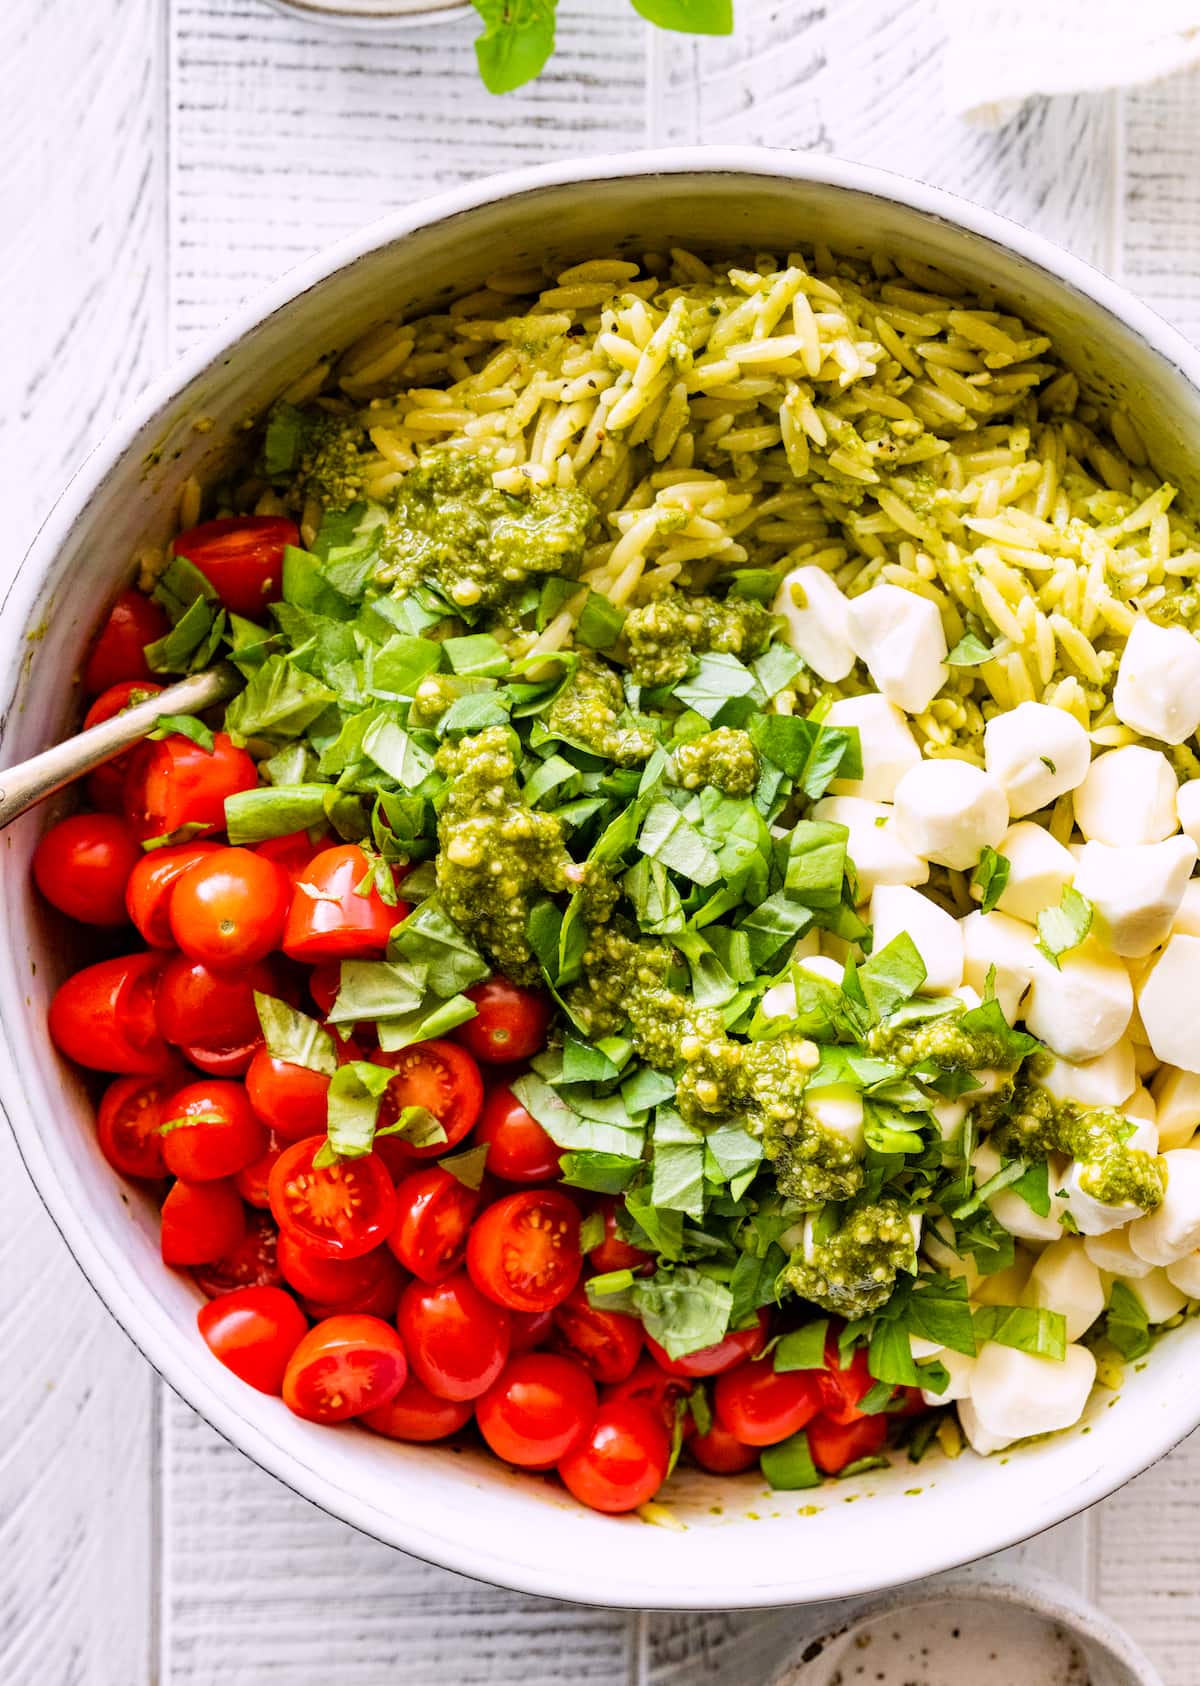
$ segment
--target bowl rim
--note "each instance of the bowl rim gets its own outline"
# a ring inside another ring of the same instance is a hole
[[[0,596],[0,642],[16,650],[42,580],[91,496],[145,426],[191,382],[236,348],[256,327],[318,284],[378,248],[481,207],[553,188],[641,178],[725,175],[825,186],[906,208],[1008,250],[1118,320],[1200,391],[1200,351],[1144,302],[1090,264],[1005,217],[930,185],[885,170],[823,155],[763,147],[689,146],[564,159],[474,180],[386,215],[314,254],[244,303],[148,387],[91,449],[47,515]],[[75,1207],[43,1142],[10,1058],[0,1061],[0,1100],[32,1182],[75,1260],[113,1317],[163,1379],[228,1441],[292,1490],[371,1537],[458,1573],[527,1593],[578,1603],[635,1609],[747,1609],[832,1600],[880,1591],[909,1579],[904,1566],[826,1584],[809,1582],[798,1601],[778,1582],[713,1589],[588,1575],[582,1588],[580,1566],[521,1562],[471,1536],[449,1537],[424,1523],[377,1507],[289,1451],[235,1408],[193,1367],[180,1366],[141,1308],[142,1294],[91,1235],[83,1209]],[[1055,1492],[1018,1520],[991,1518],[992,1533],[977,1526],[957,1538],[932,1541],[920,1567],[923,1574],[947,1570],[1035,1535],[1100,1501],[1167,1453],[1200,1423],[1200,1400],[1190,1406],[1183,1391],[1090,1478]]]

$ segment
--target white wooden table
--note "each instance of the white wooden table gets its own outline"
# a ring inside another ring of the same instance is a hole
[[[10,0],[0,11],[6,95],[0,106],[0,488],[5,558],[15,559],[73,465],[146,380],[247,294],[328,239],[440,185],[538,159],[672,142],[760,142],[830,151],[931,179],[1039,229],[1126,280],[1188,332],[1200,333],[1200,78],[1186,78],[1145,91],[1037,102],[998,134],[976,132],[943,115],[939,26],[934,0],[740,0],[736,39],[699,44],[644,32],[622,0],[562,0],[559,56],[538,87],[497,102],[476,84],[468,20],[413,31],[388,43],[315,32],[247,0]],[[753,1686],[764,1670],[747,1648],[752,1631],[763,1656],[787,1643],[788,1617],[638,1617],[554,1605],[481,1587],[397,1554],[317,1512],[229,1448],[161,1385],[97,1303],[43,1213],[0,1124],[0,1681],[8,1686],[431,1686],[575,1681],[616,1686],[727,1680]],[[1174,1686],[1200,1681],[1200,1439],[1094,1511],[1026,1548],[1027,1556],[1083,1587],[1136,1633]]]

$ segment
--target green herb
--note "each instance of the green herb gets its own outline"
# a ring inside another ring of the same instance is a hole
[[[1108,1338],[1126,1360],[1131,1361],[1144,1356],[1151,1346],[1150,1325],[1145,1307],[1131,1288],[1117,1279],[1110,1288],[1105,1329]]]
[[[774,1348],[774,1368],[776,1372],[804,1371],[827,1368],[825,1353],[826,1340],[829,1326],[828,1319],[819,1319],[805,1324],[784,1334]]]
[[[919,952],[908,933],[901,932],[880,951],[858,968],[858,982],[873,1022],[886,1018],[917,992],[926,978],[926,969]]]
[[[1065,1358],[1066,1340],[1065,1320],[1062,1314],[1050,1309],[1006,1306],[981,1306],[973,1314],[974,1331],[977,1342],[991,1341],[1038,1356],[1059,1360]]]
[[[338,1068],[334,1038],[321,1024],[278,999],[255,991],[254,1001],[266,1048],[273,1058],[331,1076]]]
[[[1004,647],[999,643],[992,646],[986,646],[977,635],[968,630],[944,658],[949,666],[970,667],[980,665],[989,661]]]
[[[785,1491],[800,1490],[820,1486],[824,1480],[813,1460],[806,1432],[802,1430],[787,1439],[763,1450],[760,1456],[760,1470],[772,1489]]]
[[[989,845],[985,845],[980,855],[972,882],[981,893],[981,911],[986,914],[994,910],[1003,894],[1009,880],[1011,865],[1010,861]]]
[[[213,732],[200,719],[190,715],[163,715],[158,717],[155,727],[147,735],[150,739],[160,740],[172,735],[180,735],[189,739],[211,755],[215,746]]]
[[[1071,886],[1064,886],[1058,908],[1045,909],[1037,914],[1038,948],[1057,970],[1061,955],[1080,946],[1085,940],[1091,928],[1093,916],[1093,908],[1091,902]]]
[[[339,1157],[353,1158],[365,1155],[372,1149],[381,1097],[395,1075],[390,1069],[377,1066],[367,1061],[355,1060],[339,1066],[331,1078],[327,1099],[327,1143],[317,1157],[317,1164],[327,1164]]]
[[[439,1166],[467,1188],[477,1190],[481,1187],[490,1144],[482,1143],[438,1160]]]

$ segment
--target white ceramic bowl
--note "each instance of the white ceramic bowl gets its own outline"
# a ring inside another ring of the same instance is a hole
[[[1038,1531],[1101,1498],[1169,1449],[1200,1421],[1200,1322],[1164,1340],[1118,1398],[1100,1391],[1077,1429],[1002,1457],[899,1466],[810,1494],[770,1493],[754,1475],[733,1482],[684,1471],[671,1485],[677,1531],[589,1514],[547,1483],[508,1472],[485,1456],[393,1444],[352,1428],[334,1431],[304,1423],[218,1366],[195,1333],[196,1292],[159,1264],[156,1212],[114,1177],[95,1148],[88,1101],[79,1080],[53,1053],[44,1024],[48,996],[69,965],[67,945],[30,890],[28,859],[45,816],[29,816],[4,835],[0,963],[0,1094],[30,1171],[69,1246],[109,1308],[164,1377],[226,1437],[297,1491],[381,1540],[488,1581],[580,1601],[646,1607],[728,1607],[799,1603],[862,1593],[958,1564]],[[0,765],[35,752],[72,728],[78,706],[67,681],[107,601],[125,581],[137,543],[167,535],[184,477],[213,473],[225,439],[325,350],[348,342],[382,316],[424,310],[475,286],[487,272],[547,257],[568,260],[613,248],[786,249],[814,237],[842,249],[917,254],[991,289],[1053,337],[1083,375],[1136,415],[1162,471],[1176,483],[1197,485],[1186,442],[1200,435],[1200,354],[1142,305],[1090,268],[1010,223],[916,183],[824,158],[763,150],[682,150],[560,164],[471,185],[393,216],[298,269],[156,386],[88,461],[51,515],[0,609]]]

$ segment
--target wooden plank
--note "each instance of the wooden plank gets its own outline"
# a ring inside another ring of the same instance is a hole
[[[1195,163],[1200,153],[1200,71],[1193,71],[1162,83],[1123,95],[1125,179],[1123,242],[1123,280],[1192,338],[1200,340],[1200,180]]]

